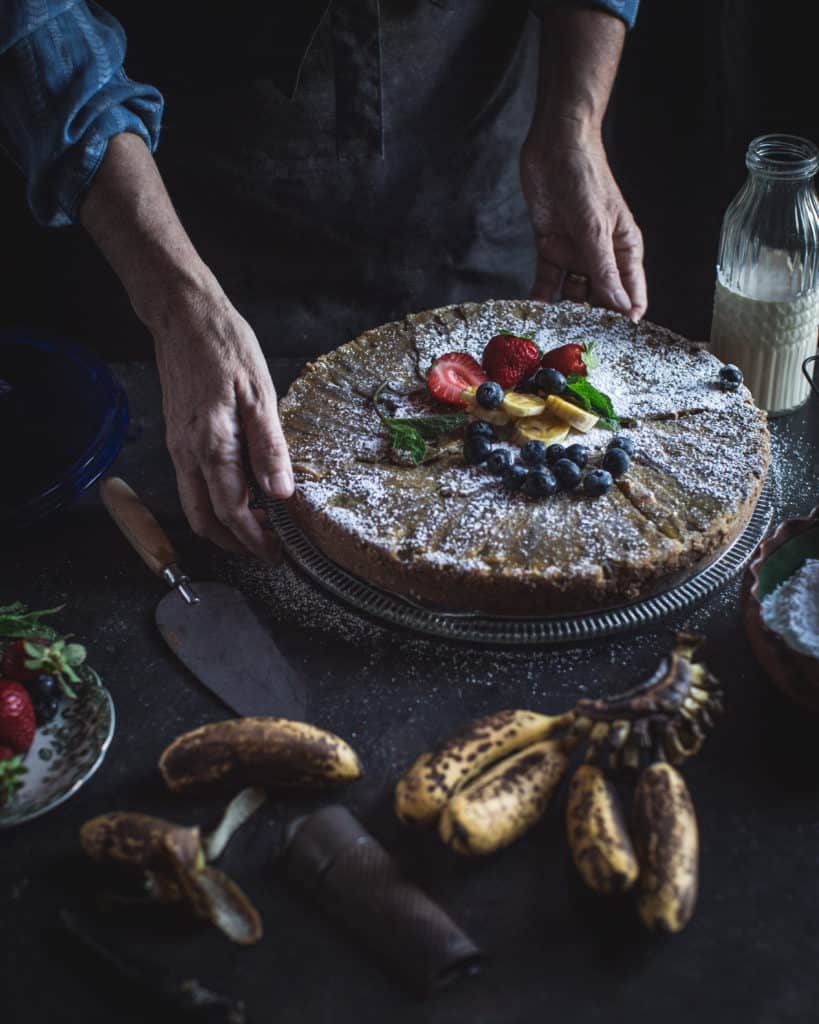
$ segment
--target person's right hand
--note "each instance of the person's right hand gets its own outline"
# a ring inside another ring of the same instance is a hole
[[[265,532],[249,504],[249,496],[242,458],[243,442],[247,449],[252,470],[263,491],[271,497],[286,499],[293,493],[293,477],[287,448],[278,417],[275,390],[256,336],[222,292],[208,297],[197,293],[174,305],[174,312],[148,324],[154,339],[163,397],[167,445],[174,465],[181,504],[192,530],[231,552],[249,553],[269,561],[278,558],[278,544],[271,532]]]

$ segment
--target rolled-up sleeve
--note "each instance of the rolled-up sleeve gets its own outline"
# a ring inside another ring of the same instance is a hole
[[[629,29],[633,28],[636,21],[639,4],[639,0],[532,0],[530,5],[536,13],[541,13],[545,10],[558,4],[573,3],[577,6],[600,9],[618,17],[625,22]]]
[[[36,219],[43,225],[58,226],[73,223],[81,200],[103,158],[110,137],[123,131],[138,134],[153,152],[158,142],[163,106],[162,96],[154,87],[130,81],[123,68],[127,39],[119,22],[95,3],[81,0],[0,0],[0,130],[5,147],[26,176],[28,201]]]

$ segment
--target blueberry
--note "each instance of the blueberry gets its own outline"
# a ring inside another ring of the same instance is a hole
[[[535,384],[538,389],[547,395],[559,395],[566,391],[567,384],[566,377],[556,369],[550,368],[543,368],[536,373],[535,378]]]
[[[504,471],[502,478],[502,484],[507,490],[516,491],[520,489],[527,477],[527,472],[523,466],[517,465],[511,465],[508,469]]]
[[[503,390],[499,384],[492,381],[482,383],[477,389],[476,396],[477,405],[490,410],[498,408],[503,400],[504,394]]]
[[[595,469],[586,474],[583,480],[583,487],[586,494],[593,497],[601,496],[607,493],[611,488],[613,484],[613,479],[611,474],[605,470]]]
[[[719,383],[723,391],[737,392],[743,380],[743,375],[740,369],[734,364],[726,364],[719,370]]]
[[[477,436],[466,439],[464,446],[464,456],[467,463],[471,465],[479,465],[485,462],[492,448],[489,440],[482,436]]]
[[[560,459],[564,457],[565,447],[561,444],[557,443],[549,446],[546,450],[546,461],[547,465],[552,466]]]
[[[634,453],[634,445],[633,441],[630,437],[621,435],[616,435],[608,443],[608,449],[619,448],[625,451],[631,457]]]
[[[575,463],[581,469],[586,465],[589,455],[589,449],[581,444],[575,443],[566,448],[564,457]]]
[[[491,473],[498,476],[502,475],[512,464],[513,460],[511,452],[507,449],[499,448],[492,451],[489,455],[487,461],[488,468]]]
[[[495,434],[494,428],[488,421],[477,419],[469,422],[466,429],[466,437],[469,438],[478,436],[482,436],[489,440],[494,440]]]
[[[546,446],[540,440],[528,440],[521,448],[521,459],[526,465],[534,467],[544,465],[546,461]]]
[[[609,472],[613,478],[617,479],[625,474],[630,466],[630,458],[627,452],[621,448],[610,448],[606,453],[603,459],[603,468]]]
[[[56,696],[58,692],[58,683],[56,677],[50,674],[45,673],[40,675],[34,680],[28,684],[28,688],[33,701],[35,701]]]
[[[53,720],[57,713],[58,709],[58,701],[56,697],[41,697],[33,703],[35,715],[36,724],[41,725],[45,724]]]
[[[556,493],[557,489],[557,482],[554,475],[549,469],[543,468],[537,468],[529,471],[526,476],[523,486],[523,492],[527,495],[534,498],[548,497]]]
[[[567,458],[559,458],[552,468],[554,475],[559,485],[566,490],[571,490],[575,488],[580,484],[581,478],[581,470],[574,462]]]

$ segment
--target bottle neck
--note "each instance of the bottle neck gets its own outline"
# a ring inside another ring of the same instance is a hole
[[[809,140],[796,136],[781,134],[772,134],[755,138],[749,145],[746,154],[746,165],[752,176],[770,183],[788,184],[791,188],[802,187],[809,187],[819,168],[819,149]]]

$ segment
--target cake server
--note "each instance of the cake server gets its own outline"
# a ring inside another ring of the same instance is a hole
[[[177,555],[169,539],[155,518],[134,491],[119,477],[109,477],[99,486],[103,503],[126,538],[151,571],[165,581],[172,590],[158,602],[155,618],[159,631],[171,649],[202,683],[239,716],[271,716],[303,721],[306,715],[307,693],[302,679],[278,648],[270,634],[261,624],[241,593],[223,583],[215,581],[192,582],[179,566]]]

